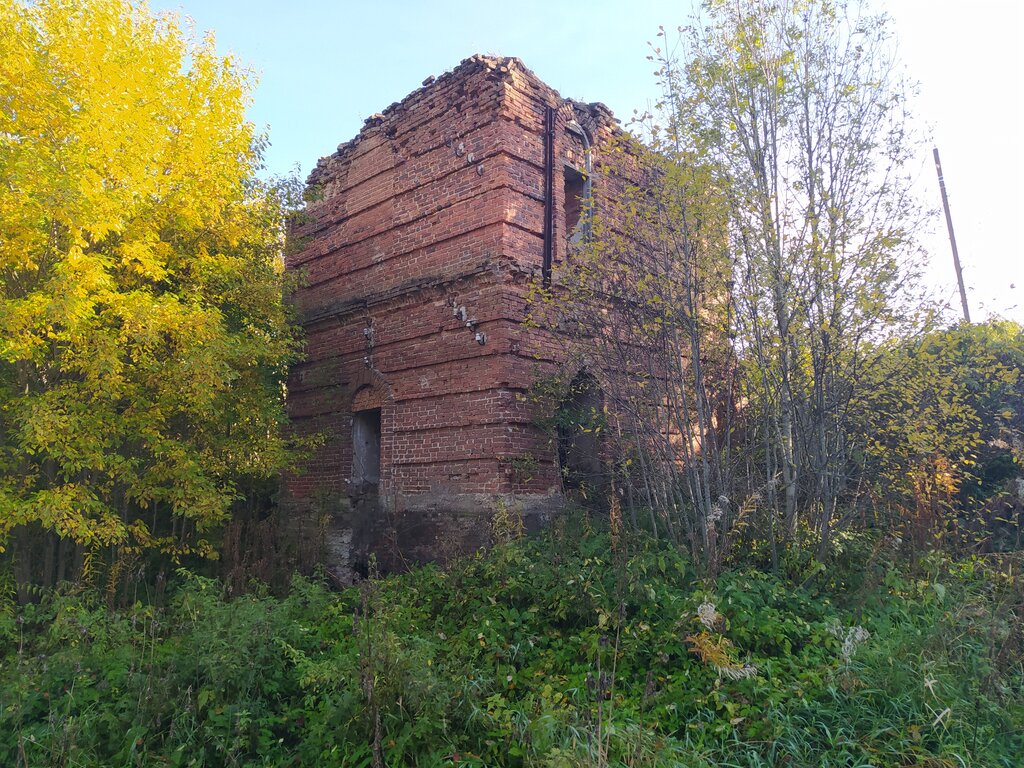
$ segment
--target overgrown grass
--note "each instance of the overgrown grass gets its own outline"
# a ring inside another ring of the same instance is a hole
[[[1024,763],[1024,672],[1021,655],[1024,602],[1021,580],[975,561],[953,564],[936,559],[898,569],[867,542],[853,540],[838,563],[780,577],[738,567],[709,584],[697,578],[683,556],[646,537],[619,538],[589,529],[585,519],[569,518],[540,537],[503,546],[447,569],[428,567],[335,594],[299,578],[283,600],[259,592],[227,601],[218,582],[184,574],[170,605],[110,612],[90,595],[49,594],[41,604],[0,615],[0,764],[16,766],[204,765],[473,766],[1018,766]]]

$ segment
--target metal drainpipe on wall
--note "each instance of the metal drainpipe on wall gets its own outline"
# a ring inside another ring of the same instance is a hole
[[[545,111],[545,196],[543,257],[542,268],[542,282],[545,287],[550,285],[551,277],[554,235],[554,172],[555,110],[552,106],[546,106]]]

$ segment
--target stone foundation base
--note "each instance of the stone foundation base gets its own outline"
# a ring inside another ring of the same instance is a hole
[[[368,574],[373,559],[380,574],[399,572],[429,562],[444,563],[522,534],[541,530],[563,508],[564,500],[560,493],[529,495],[462,494],[458,495],[427,494],[401,495],[387,499],[367,496],[357,500],[342,498],[303,505],[294,500],[288,505],[293,508],[297,523],[302,530],[320,530],[323,538],[322,562],[337,584],[349,584]]]

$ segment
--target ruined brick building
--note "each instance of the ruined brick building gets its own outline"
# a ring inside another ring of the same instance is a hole
[[[295,299],[307,341],[307,359],[294,368],[289,388],[289,411],[298,430],[323,434],[325,442],[301,474],[288,480],[288,493],[297,510],[314,510],[326,520],[328,564],[342,571],[374,552],[386,568],[474,549],[488,542],[494,510],[511,510],[531,528],[561,506],[563,489],[557,449],[536,425],[525,392],[544,369],[561,364],[559,346],[541,332],[523,326],[531,282],[545,278],[583,226],[579,219],[591,189],[592,155],[619,130],[607,107],[564,100],[516,59],[474,56],[368,120],[359,135],[319,162],[308,181],[313,201],[292,234],[300,246],[287,258],[287,268],[304,275]],[[523,456],[534,462],[529,473],[514,471]]]

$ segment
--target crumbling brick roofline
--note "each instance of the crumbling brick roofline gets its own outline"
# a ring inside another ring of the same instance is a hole
[[[601,102],[584,103],[562,98],[557,91],[547,85],[517,57],[503,57],[475,54],[460,62],[457,66],[437,77],[430,76],[424,80],[422,86],[409,94],[399,102],[394,102],[382,111],[367,118],[359,134],[338,146],[333,154],[320,159],[307,179],[307,186],[312,188],[322,185],[332,178],[332,171],[337,161],[352,152],[370,135],[382,129],[387,133],[394,133],[400,120],[429,94],[477,73],[483,72],[493,79],[511,81],[514,73],[529,82],[530,86],[544,93],[553,106],[569,103],[577,109],[590,114],[595,122],[617,125],[617,121],[609,108]]]

